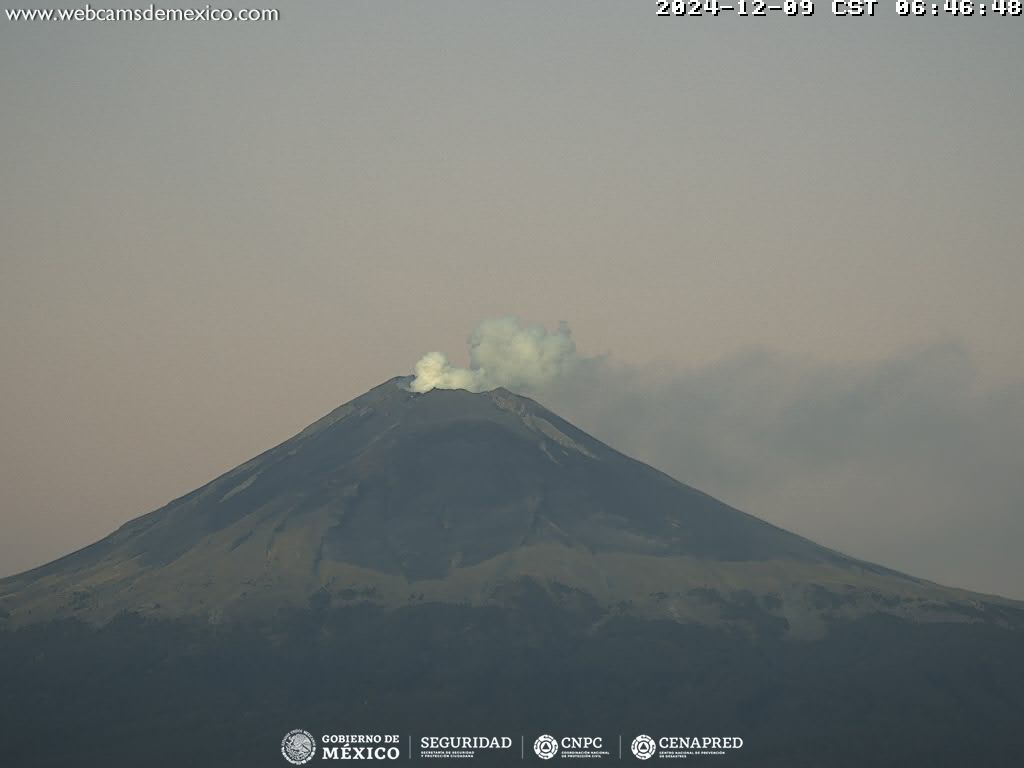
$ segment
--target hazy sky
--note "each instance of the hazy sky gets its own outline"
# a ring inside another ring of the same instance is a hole
[[[0,574],[19,571],[77,548],[227,470],[437,348],[464,362],[466,336],[483,317],[512,314],[550,326],[568,319],[582,354],[608,354],[596,392],[550,394],[580,425],[735,505],[834,547],[939,581],[1024,598],[1024,488],[1024,333],[1023,20],[897,18],[894,0],[883,0],[874,19],[836,19],[820,1],[814,18],[657,19],[653,2],[546,1],[283,3],[280,22],[257,24],[0,24]]]

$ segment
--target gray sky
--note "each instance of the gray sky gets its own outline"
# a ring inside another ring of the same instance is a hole
[[[0,573],[12,573],[65,553],[225,471],[437,348],[464,362],[466,336],[481,318],[512,313],[539,324],[570,320],[582,354],[608,354],[599,391],[567,399],[558,409],[612,442],[755,514],[853,554],[947,583],[1024,598],[1024,497],[1019,480],[1022,439],[1024,178],[1021,18],[897,19],[894,0],[873,19],[835,19],[820,1],[815,18],[656,19],[653,3],[564,0],[556,2],[349,2],[285,4],[277,24],[15,24],[0,18],[0,435]]]

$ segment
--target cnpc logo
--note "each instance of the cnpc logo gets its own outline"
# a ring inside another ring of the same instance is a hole
[[[582,753],[594,752],[603,748],[603,737],[584,737],[568,736],[558,739],[550,735],[546,734],[537,738],[534,744],[534,750],[538,757],[545,760],[555,757],[561,751],[568,757],[580,757]]]
[[[534,750],[538,757],[545,760],[550,759],[556,756],[559,748],[557,740],[553,736],[545,734],[538,737],[534,743]]]

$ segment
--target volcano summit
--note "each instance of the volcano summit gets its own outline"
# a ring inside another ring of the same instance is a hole
[[[9,726],[43,738],[51,717],[59,716],[64,735],[61,748],[24,754],[19,765],[57,765],[72,755],[99,763],[115,722],[129,723],[162,751],[149,764],[205,764],[199,752],[175,738],[183,724],[215,742],[225,732],[279,734],[301,722],[329,733],[339,721],[369,729],[588,729],[735,732],[748,746],[728,761],[765,765],[955,765],[968,754],[998,762],[1022,745],[1018,720],[1024,713],[1024,606],[1014,601],[950,589],[843,555],[740,512],[604,445],[529,399],[504,390],[411,392],[408,378],[396,378],[345,404],[285,442],[81,551],[0,583],[0,698]],[[209,756],[209,764],[267,764],[267,750],[250,739],[230,753]]]

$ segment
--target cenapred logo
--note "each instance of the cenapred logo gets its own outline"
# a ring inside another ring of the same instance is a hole
[[[286,761],[294,765],[302,765],[312,760],[315,755],[316,749],[315,739],[310,733],[302,729],[294,729],[286,734],[281,744],[281,752]]]
[[[557,755],[558,751],[558,742],[553,736],[545,734],[537,738],[534,744],[534,750],[538,757],[545,760],[551,759]]]
[[[657,749],[656,744],[653,738],[645,734],[641,734],[632,741],[631,749],[635,757],[642,760],[646,760],[654,756]]]

